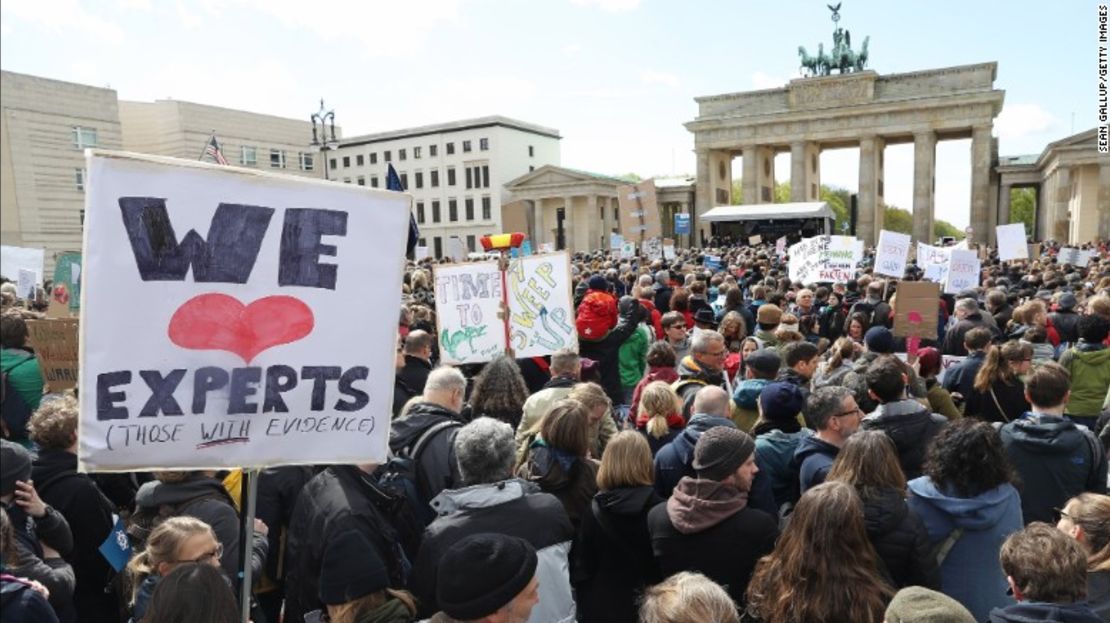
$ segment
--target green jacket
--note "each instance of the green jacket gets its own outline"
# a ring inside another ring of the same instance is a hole
[[[1066,415],[1097,417],[1100,413],[1110,381],[1110,348],[1103,347],[1096,349],[1081,342],[1079,346],[1071,348],[1061,355],[1060,364],[1068,370],[1071,376],[1071,395],[1065,411]]]
[[[634,388],[643,377],[646,367],[646,357],[648,348],[652,340],[648,336],[649,329],[642,324],[620,347],[618,356],[621,385],[625,388]]]
[[[44,383],[38,359],[27,351],[20,349],[2,349],[0,353],[0,371],[7,375],[10,386],[20,395],[32,411],[38,408],[43,394]]]

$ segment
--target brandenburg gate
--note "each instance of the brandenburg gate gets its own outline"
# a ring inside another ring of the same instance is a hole
[[[873,245],[883,224],[884,169],[883,152],[887,144],[914,143],[913,239],[929,243],[933,242],[936,145],[940,140],[971,138],[971,181],[970,222],[974,242],[990,242],[997,222],[997,185],[992,178],[997,157],[997,140],[992,137],[993,120],[1001,110],[1005,92],[994,88],[997,66],[994,62],[888,75],[864,69],[867,41],[859,54],[851,52],[848,31],[834,30],[833,55],[810,58],[802,48],[803,66],[820,75],[792,80],[783,88],[698,97],[698,117],[684,126],[695,135],[696,171],[695,224],[706,229],[699,217],[713,207],[730,203],[733,158],[742,154],[742,204],[771,203],[775,181],[774,156],[782,151],[791,153],[791,202],[820,201],[820,152],[825,149],[859,146],[857,237]]]

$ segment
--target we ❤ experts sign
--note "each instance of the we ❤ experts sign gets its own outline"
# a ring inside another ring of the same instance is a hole
[[[407,194],[172,159],[93,151],[89,153],[82,294],[79,456],[83,469],[94,471],[244,467],[305,463],[359,463],[385,460],[391,411],[397,312],[400,303],[402,266],[411,199]]]

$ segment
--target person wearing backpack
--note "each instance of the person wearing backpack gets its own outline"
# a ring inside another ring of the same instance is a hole
[[[0,315],[0,382],[2,386],[1,400],[3,437],[27,445],[26,423],[41,401],[44,385],[38,358],[27,348],[28,330],[25,320],[17,314],[7,313]]]
[[[100,490],[88,475],[77,471],[77,443],[78,403],[72,396],[44,401],[29,423],[30,438],[41,448],[32,465],[32,477],[41,498],[60,513],[67,520],[72,532],[74,547],[66,559],[72,566],[76,581],[73,602],[82,622],[115,623],[120,606],[113,591],[108,589],[116,573],[100,552],[99,547],[113,531],[115,506]]]
[[[152,529],[169,517],[186,516],[196,518],[211,526],[223,549],[219,565],[231,577],[237,577],[239,570],[239,550],[240,536],[239,517],[232,500],[215,471],[162,471],[155,474],[156,480],[143,484],[136,495],[136,511],[129,517],[127,530],[137,544],[141,545]]]
[[[601,275],[595,275],[589,279],[587,291],[581,303],[578,307],[576,319],[576,328],[579,338],[583,340],[600,340],[612,329],[617,325],[618,318],[617,299],[609,291],[610,283]]]
[[[851,307],[847,315],[850,320],[855,313],[863,313],[867,320],[867,327],[882,326],[890,328],[891,322],[891,306],[883,300],[883,293],[885,285],[884,281],[874,281],[867,284],[866,298],[855,303]],[[846,334],[849,328],[845,326],[844,330]]]

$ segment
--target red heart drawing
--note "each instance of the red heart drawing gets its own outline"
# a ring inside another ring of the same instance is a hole
[[[248,363],[258,354],[274,346],[294,342],[310,334],[314,327],[314,317],[310,308],[299,299],[288,296],[272,296],[259,299],[245,306],[236,298],[224,294],[210,293],[197,296],[187,301],[178,308],[171,318],[168,330],[169,339],[180,347],[198,350],[222,350],[235,353]]]

